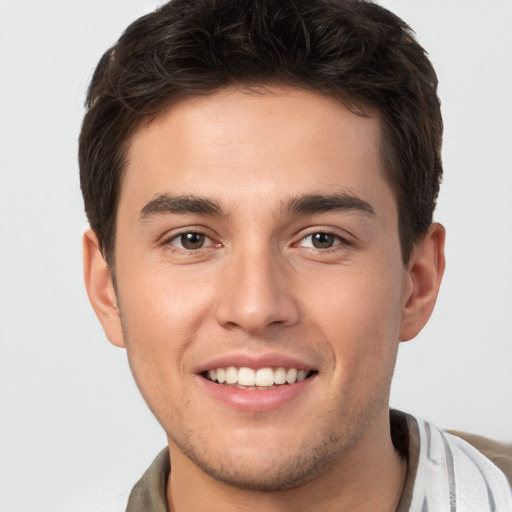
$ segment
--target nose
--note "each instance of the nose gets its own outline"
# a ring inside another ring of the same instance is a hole
[[[286,268],[286,264],[269,249],[261,251],[240,251],[232,256],[226,264],[221,279],[222,294],[217,305],[216,314],[218,322],[223,326],[229,328],[240,328],[251,334],[261,334],[267,329],[279,326],[290,326],[296,324],[299,318],[299,308],[293,296],[292,275],[292,269]]]

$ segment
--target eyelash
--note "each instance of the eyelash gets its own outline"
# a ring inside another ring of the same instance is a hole
[[[190,230],[186,231],[182,231],[167,238],[161,244],[174,252],[178,252],[186,254],[192,254],[204,249],[211,247],[220,247],[221,243],[215,243],[213,239],[204,232],[200,230]],[[325,235],[335,238],[333,246],[323,248],[313,247],[303,247],[309,250],[317,251],[321,253],[329,253],[341,250],[345,247],[353,245],[352,243],[344,237],[328,229],[312,231],[311,232],[301,237],[299,241],[292,245],[299,248],[306,239],[311,238],[311,245],[313,245],[312,237],[316,235]],[[175,243],[175,242],[185,235],[196,235],[204,237],[204,242],[209,241],[210,243],[197,248],[189,248],[183,247],[183,242],[179,248]]]
[[[174,252],[178,252],[186,254],[191,254],[210,247],[217,247],[221,245],[220,243],[215,243],[213,239],[209,235],[204,232],[200,230],[187,230],[174,234],[162,241],[162,246],[167,248]],[[203,236],[205,240],[210,242],[208,246],[202,245],[201,247],[194,249],[186,249],[181,242],[182,247],[175,246],[175,242],[185,235],[196,235]]]
[[[337,243],[331,246],[326,248],[306,247],[308,249],[321,252],[322,253],[328,253],[341,250],[345,247],[351,246],[352,244],[348,239],[344,237],[339,234],[328,229],[324,229],[322,230],[316,230],[305,235],[300,238],[299,242],[296,243],[297,246],[306,240],[306,239],[311,238],[316,235],[327,235],[333,237]],[[310,244],[313,244],[312,240]]]

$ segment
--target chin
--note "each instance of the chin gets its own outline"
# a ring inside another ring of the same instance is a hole
[[[304,440],[290,445],[278,435],[271,442],[265,442],[265,435],[254,442],[238,443],[226,441],[225,447],[215,447],[199,442],[191,446],[188,442],[182,443],[174,439],[172,443],[198,468],[215,480],[239,489],[264,492],[290,490],[308,483],[336,466],[357,439],[342,438],[333,432],[321,432],[317,430],[315,434],[306,436]]]
[[[242,456],[230,457],[220,463],[214,463],[204,457],[195,458],[193,454],[188,454],[189,458],[206,474],[218,481],[233,487],[246,490],[265,492],[293,489],[313,480],[333,465],[328,454],[315,452],[307,454],[296,453],[278,460],[255,461]]]

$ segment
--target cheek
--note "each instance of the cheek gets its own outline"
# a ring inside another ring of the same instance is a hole
[[[130,368],[140,391],[154,415],[164,424],[169,421],[168,412],[185,406],[189,398],[186,392],[186,359],[189,349],[197,335],[201,322],[201,312],[205,308],[196,294],[177,280],[172,280],[161,274],[156,273],[150,276],[132,275],[130,289],[119,289],[121,310],[125,337],[125,342]]]
[[[376,264],[365,269],[342,269],[337,277],[326,279],[323,294],[317,288],[315,293],[309,292],[310,319],[322,333],[323,337],[329,341],[336,356],[336,364],[340,366],[351,365],[367,365],[370,361],[394,357],[398,344],[401,309],[401,274],[398,266],[395,272],[391,267]]]
[[[119,288],[119,301],[122,315],[126,349],[131,369],[138,386],[154,413],[158,403],[169,400],[169,388],[175,389],[181,386],[185,370],[187,353],[203,323],[209,309],[208,294],[199,287],[190,284],[188,280],[168,275],[164,272],[141,273],[131,272],[130,279],[118,280],[125,285]]]
[[[122,281],[130,285],[126,287],[120,287],[119,292],[121,304],[126,314],[127,328],[131,332],[152,334],[139,341],[155,343],[161,336],[175,346],[188,337],[192,337],[209,306],[211,294],[207,282],[200,275],[196,275],[188,269],[181,272],[172,272],[164,265],[159,269],[154,269],[150,272],[133,272]]]

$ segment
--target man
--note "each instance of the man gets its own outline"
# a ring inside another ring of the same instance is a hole
[[[403,413],[388,410],[389,389],[399,343],[413,338],[424,326],[433,310],[444,269],[444,228],[431,221],[442,172],[440,153],[442,126],[434,70],[405,23],[374,3],[357,0],[195,0],[176,0],[133,23],[99,63],[90,87],[80,142],[81,183],[91,229],[84,236],[85,278],[89,297],[111,343],[126,348],[132,372],[144,398],[167,434],[168,445],[131,493],[128,510],[174,511],[217,510],[463,511],[512,510],[512,496],[504,473],[463,440]]]

